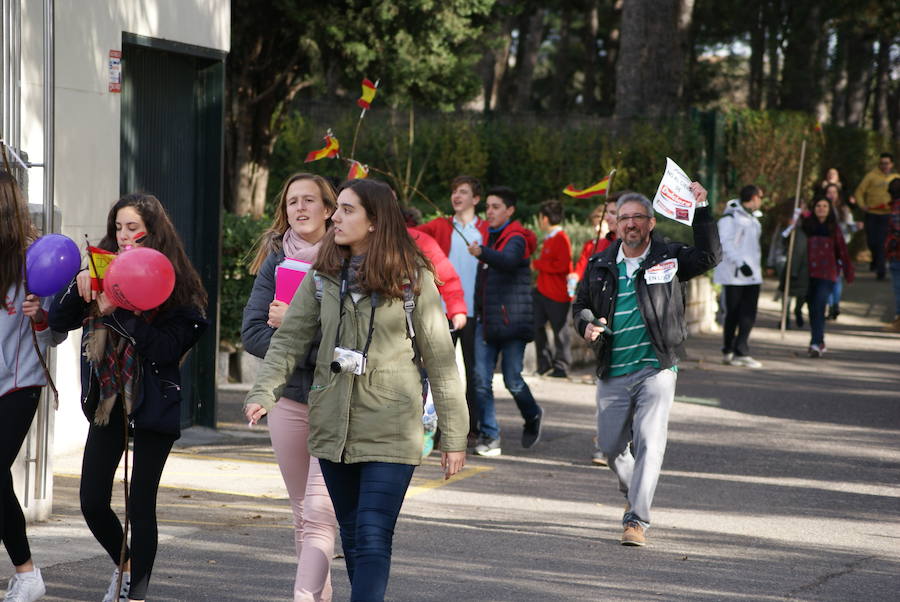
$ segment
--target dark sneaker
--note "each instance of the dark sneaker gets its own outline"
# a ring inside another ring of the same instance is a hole
[[[559,369],[554,369],[549,375],[550,377],[555,378],[560,378],[564,379],[568,378],[567,372],[565,370]]]
[[[526,421],[523,430],[522,438],[521,442],[523,447],[527,449],[533,447],[540,439],[542,427],[542,420],[544,416],[544,412],[543,409],[539,409],[539,413],[536,417]]]
[[[620,540],[621,544],[625,546],[645,546],[646,540],[643,527],[638,522],[630,521],[625,524],[623,535]]]
[[[490,456],[488,457],[498,456],[502,454],[501,446],[501,442],[500,438],[492,438],[484,436],[480,436],[477,444],[474,449],[474,453],[479,456]]]

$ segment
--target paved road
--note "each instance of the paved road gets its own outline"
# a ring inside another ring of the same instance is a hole
[[[733,599],[896,600],[900,582],[900,335],[882,333],[890,286],[862,274],[860,284],[848,287],[840,321],[828,324],[828,356],[820,361],[805,358],[808,331],[788,331],[783,339],[776,330],[777,308],[766,290],[752,354],[766,364],[763,370],[736,369],[719,364],[719,335],[703,335],[689,340],[670,424],[669,447],[654,506],[653,525],[646,548],[624,548],[618,544],[623,500],[609,470],[590,466],[594,389],[587,372],[568,380],[528,378],[547,415],[545,434],[537,448],[523,451],[517,444],[520,426],[511,398],[496,384],[505,451],[499,459],[470,458],[466,471],[446,484],[441,479],[435,455],[418,470],[397,529],[389,600],[481,601]],[[160,496],[160,551],[150,592],[152,600],[289,600],[294,563],[289,509],[264,429],[250,432],[239,420],[240,391],[222,391],[220,431],[189,429],[167,467]],[[35,558],[44,568],[49,600],[97,600],[102,596],[112,567],[80,520],[77,504],[78,457],[57,460],[54,519],[29,529]],[[335,600],[348,600],[346,573],[340,560],[334,566]]]

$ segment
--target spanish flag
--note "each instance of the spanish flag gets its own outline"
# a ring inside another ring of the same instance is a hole
[[[102,291],[102,280],[105,276],[108,267],[117,256],[116,254],[94,246],[88,246],[87,250],[90,256],[88,264],[91,281],[91,289],[95,291]]]
[[[376,94],[376,85],[371,82],[368,78],[364,78],[362,82],[362,96],[358,99],[357,104],[363,109],[368,110]]]
[[[351,160],[351,165],[346,179],[349,180],[358,179],[362,179],[367,178],[368,174],[368,167],[355,160]]]
[[[310,162],[326,158],[333,158],[338,156],[340,148],[338,139],[329,130],[324,139],[326,142],[326,146],[319,150],[309,152],[304,162]]]
[[[595,184],[582,190],[576,190],[570,183],[563,191],[563,193],[571,197],[580,199],[593,197],[594,196],[606,195],[608,191],[609,179],[609,175]]]

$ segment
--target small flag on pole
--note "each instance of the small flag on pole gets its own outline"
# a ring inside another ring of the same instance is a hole
[[[357,101],[358,106],[365,110],[369,109],[376,94],[377,85],[372,83],[368,78],[364,78],[362,82],[362,95]]]
[[[325,158],[333,158],[339,155],[340,146],[338,140],[332,133],[329,129],[324,139],[327,145],[324,148],[314,151],[309,152],[304,162],[310,162],[319,160]]]
[[[571,197],[580,199],[603,195],[607,194],[609,181],[609,175],[595,184],[582,190],[576,190],[572,184],[568,185],[563,191],[563,193]]]
[[[346,179],[349,180],[358,179],[362,179],[367,178],[368,174],[368,167],[355,160],[351,160],[351,165]]]
[[[94,246],[88,245],[87,249],[91,259],[88,263],[91,282],[91,289],[95,291],[102,291],[102,280],[105,276],[108,267],[117,256],[116,254]]]

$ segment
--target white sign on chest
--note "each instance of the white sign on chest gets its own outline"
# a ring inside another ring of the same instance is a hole
[[[646,270],[644,276],[646,284],[668,283],[674,279],[678,270],[678,262],[676,258],[672,258],[659,263]]]

